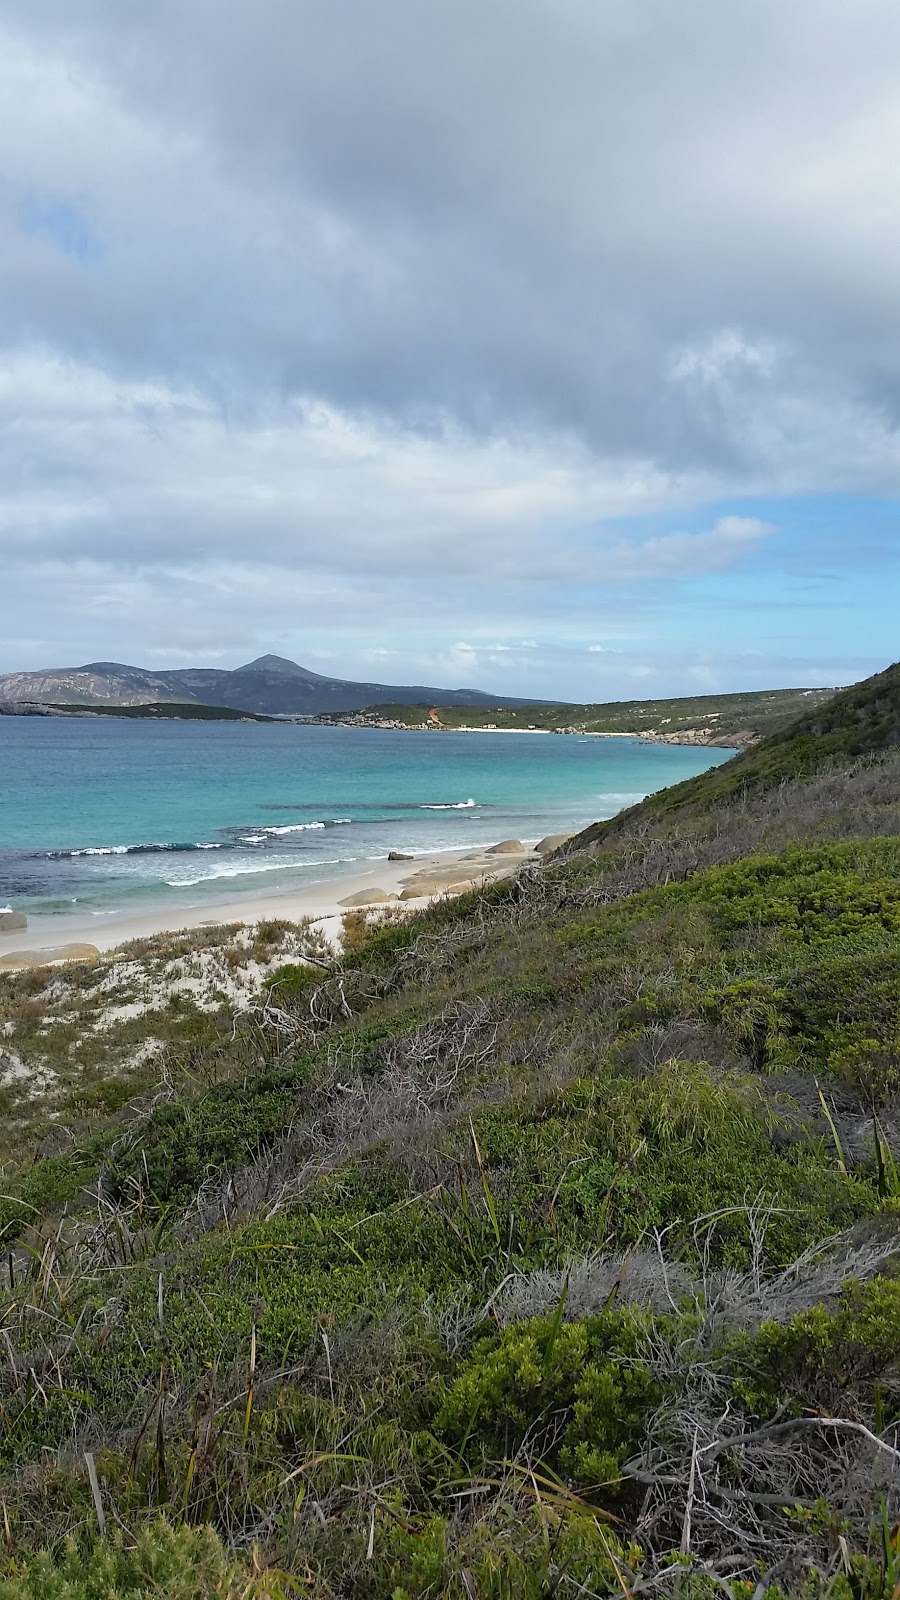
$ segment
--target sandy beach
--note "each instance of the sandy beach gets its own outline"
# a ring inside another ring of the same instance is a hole
[[[355,905],[401,905],[420,910],[441,895],[480,886],[512,873],[529,860],[541,859],[536,847],[512,840],[481,849],[445,851],[402,860],[373,862],[358,873],[310,885],[300,890],[266,891],[186,907],[154,908],[100,918],[83,914],[31,917],[27,929],[0,933],[0,970],[110,951],[128,941],[164,933],[228,923],[249,924],[274,917],[290,921],[312,918],[330,940],[340,937],[342,916]]]

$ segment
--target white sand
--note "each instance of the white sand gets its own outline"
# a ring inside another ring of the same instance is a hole
[[[477,883],[508,874],[532,855],[488,856],[483,850],[461,849],[414,857],[404,861],[380,861],[353,875],[333,879],[298,890],[274,890],[189,906],[155,908],[102,918],[82,915],[30,916],[28,929],[0,934],[0,962],[9,969],[15,954],[57,949],[69,943],[91,944],[101,951],[111,950],[128,940],[221,923],[251,923],[263,918],[281,918],[292,922],[311,917],[331,940],[340,935],[341,918],[347,909],[339,903],[356,893],[378,889],[398,896],[410,878],[425,872],[447,877],[447,883],[470,878]],[[410,910],[421,909],[437,896],[433,893],[402,902]],[[459,873],[450,870],[458,862]]]

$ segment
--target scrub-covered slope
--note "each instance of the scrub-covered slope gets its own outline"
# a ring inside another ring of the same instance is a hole
[[[669,788],[605,822],[595,824],[580,835],[574,847],[579,849],[617,837],[632,836],[662,817],[670,829],[676,821],[687,824],[724,806],[746,805],[797,779],[808,780],[830,772],[843,773],[856,763],[900,748],[900,663],[895,663],[883,672],[833,696],[723,766]]]
[[[100,1512],[133,1592],[185,1596],[209,1592],[455,1600],[609,1594],[889,1596],[896,1589],[900,1394],[900,759],[889,750],[899,684],[896,669],[817,714],[833,720],[799,730],[809,761],[786,739],[776,791],[716,809],[715,828],[691,832],[664,801],[597,854],[596,842],[513,883],[371,930],[357,913],[341,961],[297,938],[292,959],[267,972],[258,994],[209,997],[198,1021],[183,989],[166,1026],[163,1056],[146,1058],[135,1097],[107,1096],[95,1036],[86,1073],[96,1090],[69,1137],[53,1117],[6,1175],[3,1435],[6,1585],[0,1598],[99,1594]],[[42,1008],[88,1020],[116,964],[4,981],[5,1043],[13,1050],[21,1012],[34,1037]],[[138,1587],[157,1546],[174,1574],[167,1588]],[[78,980],[78,1007],[58,990]],[[71,1062],[79,1040],[59,1037]]]

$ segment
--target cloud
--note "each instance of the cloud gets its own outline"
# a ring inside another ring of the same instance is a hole
[[[720,570],[729,567],[748,551],[776,531],[772,525],[755,518],[730,515],[720,518],[710,530],[698,534],[672,533],[633,544],[620,543],[598,554],[598,566],[607,582],[629,578],[646,581],[662,577],[682,577]]]
[[[423,434],[371,414],[351,415],[320,403],[274,405],[250,418],[230,418],[202,392],[155,383],[118,381],[90,366],[31,352],[0,362],[0,492],[0,533],[11,556],[38,551],[47,556],[77,547],[83,557],[133,567],[242,559],[251,547],[255,563],[323,571],[352,560],[358,571],[402,567],[412,554],[420,573],[533,580],[574,575],[592,560],[589,522],[656,509],[682,494],[684,486],[641,464],[598,460],[577,441],[547,441],[539,435],[479,438],[450,425]],[[547,549],[549,527],[565,529],[568,548]],[[25,477],[17,468],[24,452],[29,464]]]
[[[310,0],[159,0],[149,9],[107,0],[46,0],[31,8],[0,0],[0,525],[6,594],[2,623],[10,667],[65,652],[178,655],[299,644],[343,658],[395,649],[467,672],[493,656],[523,680],[548,669],[547,649],[570,642],[584,661],[605,629],[642,633],[652,595],[656,633],[675,634],[706,582],[770,573],[752,603],[771,620],[785,567],[808,572],[882,559],[897,540],[811,527],[789,547],[782,506],[800,496],[900,494],[900,321],[894,283],[900,216],[889,203],[900,122],[900,14],[889,0],[859,0],[853,12],[815,0],[681,0],[431,0],[321,6]],[[774,656],[781,650],[777,625],[757,621]],[[401,638],[372,636],[372,608]]]
[[[685,0],[676,18],[666,0],[527,2],[513,17],[501,0],[437,0],[424,11],[409,0],[329,9],[305,0],[230,0],[229,7],[165,0],[143,13],[112,0],[47,1],[27,15],[5,0],[3,126],[7,182],[93,220],[106,242],[102,272],[66,278],[8,223],[3,284],[8,327],[41,326],[72,354],[92,349],[117,370],[184,374],[254,402],[276,390],[386,411],[408,424],[446,413],[479,430],[533,425],[582,435],[594,446],[688,470],[783,471],[803,450],[790,425],[802,413],[806,436],[827,435],[833,407],[896,426],[883,333],[896,324],[891,266],[900,243],[900,219],[884,204],[900,122],[897,91],[900,20],[888,0],[861,0],[853,16],[800,0],[787,11],[774,0]],[[850,443],[837,461],[818,449],[820,469],[853,471]],[[879,37],[878,59],[862,42]]]

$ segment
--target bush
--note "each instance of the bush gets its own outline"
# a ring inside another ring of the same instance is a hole
[[[741,1337],[732,1349],[736,1372],[735,1391],[753,1413],[767,1417],[786,1408],[790,1414],[812,1411],[844,1415],[890,1403],[892,1415],[900,1399],[900,1280],[880,1276],[865,1283],[854,1280],[845,1285],[835,1312],[820,1305],[800,1313],[787,1323],[765,1322],[755,1335]]]
[[[305,993],[322,981],[324,975],[321,968],[308,963],[290,962],[278,967],[265,981],[264,987],[273,992],[277,999]]]
[[[563,1511],[553,1498],[527,1504],[511,1495],[503,1499],[490,1520],[466,1524],[435,1515],[413,1524],[407,1516],[380,1529],[375,1541],[375,1561],[361,1570],[353,1594],[374,1600],[463,1600],[474,1594],[481,1600],[541,1600],[558,1593],[620,1595],[625,1583],[623,1576],[639,1566],[641,1552],[634,1545],[626,1546],[588,1508],[570,1505]]]
[[[112,1543],[98,1541],[83,1551],[71,1540],[58,1558],[43,1550],[25,1563],[21,1572],[0,1582],[0,1600],[152,1600],[210,1600],[214,1596],[229,1600],[250,1595],[275,1597],[280,1591],[264,1582],[254,1582],[227,1555],[212,1528],[172,1527],[163,1520],[141,1530],[133,1547],[127,1549],[120,1539]]]
[[[659,1403],[659,1390],[640,1358],[642,1324],[634,1312],[609,1312],[601,1316],[565,1323],[555,1315],[508,1326],[499,1337],[480,1340],[446,1397],[435,1427],[461,1451],[495,1464],[515,1456],[526,1441],[531,1455],[559,1468],[580,1485],[605,1489],[607,1498],[614,1498],[620,1485],[620,1465],[639,1440],[646,1415]]]
[[[896,1035],[891,1039],[883,1041],[867,1038],[832,1052],[829,1058],[829,1067],[835,1075],[849,1084],[859,1095],[861,1099],[875,1108],[880,1108],[894,1100],[900,1091],[900,1036]]]

